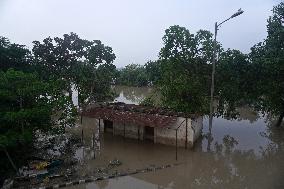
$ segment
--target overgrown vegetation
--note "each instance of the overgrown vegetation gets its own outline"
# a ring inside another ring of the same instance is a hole
[[[7,175],[12,167],[17,173],[17,167],[24,163],[29,153],[24,152],[33,150],[33,143],[35,139],[35,133],[39,131],[47,133],[64,132],[65,128],[74,125],[76,118],[77,111],[72,100],[72,87],[79,91],[80,106],[84,108],[90,101],[101,101],[112,97],[110,86],[112,80],[115,67],[112,63],[115,58],[111,48],[103,45],[100,41],[90,41],[82,39],[73,33],[63,35],[63,38],[56,37],[53,39],[49,37],[43,40],[43,42],[35,41],[31,52],[24,46],[16,44],[11,44],[9,40],[3,37],[0,38],[0,125],[0,159],[1,175]],[[19,156],[19,152],[24,154]]]
[[[213,36],[210,32],[202,30],[198,31],[195,35],[190,33],[186,28],[178,26],[173,26],[166,30],[163,38],[164,46],[160,51],[161,71],[161,77],[158,83],[162,96],[162,100],[163,104],[178,111],[189,112],[207,112],[209,91],[210,75],[210,69],[209,64],[212,56],[213,48]],[[220,45],[216,48],[220,51]]]
[[[79,36],[73,33],[63,35],[63,38],[56,37],[53,39],[49,37],[44,39],[42,43],[38,41],[34,41],[34,46],[32,52],[34,56],[33,64],[42,77],[43,80],[59,80],[65,83],[63,90],[69,93],[69,97],[71,98],[72,90],[72,85],[78,90],[79,94],[80,103],[93,100],[98,101],[110,96],[110,83],[113,77],[113,72],[116,67],[112,64],[114,59],[116,58],[111,48],[102,44],[99,40],[90,41],[79,38]]]

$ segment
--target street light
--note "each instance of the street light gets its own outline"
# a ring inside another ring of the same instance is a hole
[[[209,133],[211,134],[212,125],[213,117],[213,106],[214,84],[215,71],[216,57],[216,48],[217,42],[216,40],[218,28],[220,26],[227,21],[242,14],[244,11],[240,9],[230,17],[219,24],[216,21],[215,26],[215,33],[214,38],[213,51],[213,55],[212,66],[213,66],[212,70],[211,87],[211,91],[210,108],[209,126]]]

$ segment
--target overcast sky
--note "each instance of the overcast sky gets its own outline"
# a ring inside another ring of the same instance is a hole
[[[238,49],[244,52],[249,52],[250,47],[256,43],[262,41],[266,36],[266,21],[269,16],[274,5],[278,4],[282,0],[100,0],[0,0],[0,35],[9,38],[12,42],[27,45],[30,49],[34,40],[41,40],[49,36],[53,37],[58,36],[62,37],[63,34],[73,32],[77,33],[81,38],[92,40],[99,39],[105,44],[112,47],[117,57],[114,63],[117,67],[121,67],[131,63],[143,64],[150,60],[155,60],[162,45],[162,38],[165,29],[172,25],[178,25],[183,26],[189,29],[192,34],[202,28],[214,32],[214,23],[217,21],[222,21],[241,8],[246,12],[223,25],[218,34],[218,40],[222,43],[224,48],[231,48]]]

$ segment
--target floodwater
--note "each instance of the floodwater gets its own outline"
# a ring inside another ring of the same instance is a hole
[[[79,171],[82,176],[87,176],[92,175],[97,168],[106,166],[109,161],[116,159],[122,162],[121,166],[114,169],[119,172],[127,170],[142,169],[151,165],[159,166],[179,162],[180,164],[176,166],[152,172],[138,174],[69,187],[70,188],[91,188],[104,189],[117,188],[154,189],[215,188],[284,188],[284,133],[283,129],[277,129],[273,127],[270,119],[262,116],[256,112],[244,107],[240,109],[240,117],[236,120],[229,120],[222,118],[214,118],[211,141],[208,132],[208,120],[205,116],[203,124],[203,135],[192,150],[181,148],[178,149],[178,160],[175,159],[175,147],[166,146],[143,141],[134,140],[108,134],[98,134],[97,123],[95,119],[87,118],[83,118],[84,140],[85,145],[76,152],[75,156],[80,162]],[[151,95],[152,89],[148,88],[121,87],[115,87],[116,92],[120,94],[116,100],[119,101],[138,103],[146,96]],[[81,129],[79,126],[77,134]]]
[[[152,88],[148,87],[137,87],[119,86],[112,86],[113,89],[118,95],[115,99],[116,102],[123,102],[129,104],[136,104],[136,105],[143,101],[146,97],[150,97],[153,93],[154,91]]]

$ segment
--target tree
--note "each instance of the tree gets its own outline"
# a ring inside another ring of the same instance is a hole
[[[279,117],[278,121],[276,126],[280,126],[284,116],[284,52],[284,3],[282,2],[273,8],[272,12],[272,16],[269,17],[267,27],[267,37],[264,41],[257,44],[253,47],[251,49],[250,57],[253,64],[253,75],[254,85],[251,92],[255,96],[254,101],[254,106],[258,109],[264,112],[269,112],[274,115],[278,115]]]
[[[7,38],[3,37],[0,36],[0,70],[6,71],[10,68],[13,68],[17,70],[23,70],[28,71],[30,68],[29,62],[30,58],[30,52],[24,45],[12,44],[10,42]]]
[[[171,27],[165,31],[165,34],[163,38],[164,46],[160,51],[161,71],[161,78],[159,82],[160,90],[162,94],[162,100],[164,105],[179,111],[194,113],[199,112],[208,112],[209,102],[210,67],[210,63],[212,58],[213,48],[213,35],[208,31],[202,30],[198,31],[196,35],[191,34],[188,29],[176,25]],[[217,43],[217,52],[221,52],[221,47]]]
[[[25,73],[21,71],[17,71],[10,69],[5,72],[0,71],[0,147],[0,151],[4,151],[11,164],[16,169],[15,165],[11,158],[10,153],[14,154],[19,151],[26,150],[31,144],[34,138],[34,133],[36,130],[47,131],[53,126],[51,118],[52,112],[52,102],[48,97],[48,84],[39,80],[37,74]],[[1,170],[7,170],[7,163],[6,159],[1,158]],[[21,157],[16,160],[23,159],[26,154],[21,154]]]
[[[93,101],[102,101],[110,99],[114,96],[113,95],[111,91],[111,84],[115,74],[116,68],[113,64],[103,64],[98,66],[97,69],[93,69],[92,65],[86,64],[77,64],[77,69],[76,67],[75,71],[78,72],[73,74],[77,76],[75,79],[76,87],[79,92],[80,90],[79,97],[79,104],[83,105],[83,106],[88,104],[88,102]]]
[[[1,135],[1,146],[7,146],[15,144],[17,141],[27,141],[32,139],[28,137],[35,129],[39,129],[43,130],[51,125],[51,117],[52,107],[47,95],[48,95],[48,84],[40,81],[36,74],[26,73],[10,69],[6,72],[0,71],[1,80],[0,85],[0,91],[1,99],[0,97],[1,115],[1,130],[3,135]]]
[[[117,80],[117,83],[122,85],[135,86],[147,86],[148,84],[147,74],[145,69],[144,66],[142,66],[138,64],[130,64],[126,66],[126,67],[119,71],[119,76]]]
[[[6,172],[11,164],[15,171],[17,172],[16,166],[25,163],[26,158],[33,148],[33,143],[36,131],[47,132],[57,132],[64,131],[65,127],[73,125],[75,120],[74,111],[67,96],[62,94],[62,88],[65,88],[66,84],[62,79],[56,78],[43,80],[36,71],[42,71],[35,66],[32,54],[23,45],[11,44],[8,39],[1,37],[0,40],[0,120],[0,155],[1,178],[8,173],[2,174],[2,170]],[[54,120],[54,117],[59,118]],[[9,160],[10,164],[6,161]]]
[[[152,85],[156,85],[160,79],[161,77],[161,61],[157,60],[158,61],[148,61],[145,65],[145,69],[147,76],[148,83]]]
[[[112,48],[104,45],[98,40],[90,41],[79,38],[79,36],[74,33],[64,34],[62,38],[56,37],[53,39],[49,37],[44,39],[42,43],[38,41],[34,41],[33,53],[34,55],[34,64],[37,68],[37,70],[45,80],[56,79],[60,79],[66,83],[64,90],[69,92],[70,100],[72,95],[72,88],[73,84],[79,91],[78,91],[81,98],[87,98],[99,91],[94,91],[95,84],[100,86],[105,85],[110,85],[111,79],[107,82],[98,83],[100,80],[93,81],[95,76],[96,69],[101,65],[105,65],[106,68],[114,66],[112,63],[115,58],[115,54],[113,53]],[[90,78],[85,78],[84,74],[90,76]],[[89,90],[84,89],[82,88],[88,86]],[[104,86],[105,90],[110,88]],[[86,94],[81,94],[83,92]]]
[[[251,72],[252,66],[247,55],[244,54],[237,50],[228,49],[228,50],[221,53],[219,57],[218,63],[216,69],[216,94],[218,101],[218,115],[222,115],[228,117],[235,117],[237,114],[236,108],[245,104],[249,103],[251,98],[250,94],[251,88],[254,82],[251,78],[252,77]]]
[[[9,170],[9,164],[6,163],[8,159],[17,173],[17,169],[12,158],[21,164],[25,163],[26,158],[30,155],[28,152],[32,151],[36,133],[36,132],[55,133],[61,133],[65,131],[65,128],[73,125],[75,120],[75,115],[67,96],[61,96],[61,84],[59,81],[55,82],[45,82],[40,79],[37,73],[27,73],[10,69],[5,72],[0,70],[0,151],[5,152],[7,158],[4,158],[0,153],[0,160],[1,171]]]
[[[136,86],[140,87],[143,86],[155,85],[157,84],[161,74],[161,63],[158,59],[157,61],[149,61],[144,65],[134,64],[130,64],[128,65],[124,68],[118,70],[117,69],[115,74],[114,75],[115,79],[115,83],[119,85]]]

